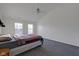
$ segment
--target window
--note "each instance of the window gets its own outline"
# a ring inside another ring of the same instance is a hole
[[[28,24],[28,34],[33,34],[33,24]]]
[[[23,34],[23,24],[21,23],[15,23],[15,34]]]

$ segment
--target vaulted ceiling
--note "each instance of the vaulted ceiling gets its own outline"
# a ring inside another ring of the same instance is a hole
[[[5,4],[0,4],[0,13],[3,17],[3,15],[7,17],[17,18],[20,19],[27,20],[38,21],[39,20],[47,14],[53,10],[57,7],[64,5],[66,4],[64,4],[50,3],[3,3]],[[38,14],[36,10],[38,7],[40,10],[40,11]],[[66,5],[68,5],[67,3]]]

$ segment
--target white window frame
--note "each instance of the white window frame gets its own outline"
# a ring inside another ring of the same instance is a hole
[[[28,34],[33,34],[34,33],[33,29],[34,31],[34,25],[32,24],[28,24]]]
[[[14,22],[15,30],[15,34],[21,34],[19,35],[23,34],[23,29],[23,24],[21,23],[16,22],[15,24]],[[17,31],[18,31],[20,32],[17,32],[16,31],[17,28]],[[21,32],[20,30],[21,30],[22,30]]]

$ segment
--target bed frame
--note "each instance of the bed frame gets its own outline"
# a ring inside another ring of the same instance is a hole
[[[13,42],[17,42],[16,41],[14,37],[10,38],[13,39],[11,41],[3,42],[0,43],[1,47],[0,45],[0,48],[5,48],[3,47],[8,48],[10,48],[10,56],[14,56],[24,52],[29,50],[38,46],[42,46],[43,44],[43,38],[41,36],[40,40],[38,37],[39,41],[38,39],[37,41],[26,44],[21,45],[16,47],[15,44],[17,44]],[[14,45],[10,44],[13,43],[14,43]],[[10,45],[10,46],[9,47],[9,45]]]
[[[37,41],[29,44],[23,45],[22,46],[11,49],[11,54],[9,55],[14,56],[21,53],[29,50],[38,46],[42,45],[42,42],[41,41]]]

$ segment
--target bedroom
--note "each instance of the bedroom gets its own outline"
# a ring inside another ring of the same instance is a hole
[[[11,36],[11,38],[15,36],[17,36],[21,38],[22,38],[21,35],[25,39],[24,35],[28,37],[30,35],[28,34],[33,34],[34,37],[32,38],[36,38],[35,35],[37,36],[41,36],[43,38],[44,42],[42,46],[32,49],[34,47],[41,45],[42,42],[38,41],[34,41],[37,42],[32,45],[31,43],[30,48],[29,45],[24,45],[21,47],[14,49],[13,49],[9,52],[13,53],[13,55],[17,54],[19,55],[26,56],[30,55],[35,56],[54,56],[54,55],[56,56],[63,55],[67,56],[72,55],[79,55],[79,26],[78,27],[79,23],[79,4],[75,3],[77,4],[71,3],[72,4],[65,3],[67,4],[63,3],[0,3],[0,18],[1,22],[6,26],[4,27],[0,26],[0,37],[7,36]],[[16,54],[16,52],[16,51],[20,51],[19,52],[19,54],[18,52]],[[30,50],[26,47],[29,47],[31,50]],[[4,47],[0,46],[0,47],[5,48],[7,47]],[[1,42],[0,42],[1,45],[3,43]],[[25,43],[24,40],[23,43]],[[29,51],[26,50],[28,49]],[[12,51],[14,52],[11,52]]]

